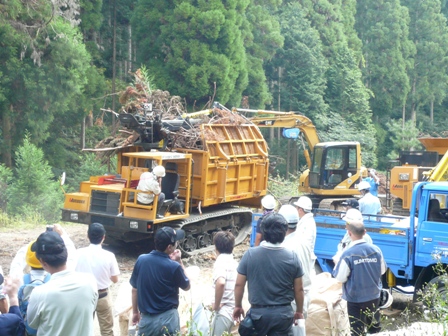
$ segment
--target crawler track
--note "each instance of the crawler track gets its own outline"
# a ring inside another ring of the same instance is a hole
[[[181,242],[179,246],[184,257],[194,256],[202,253],[214,251],[213,238],[216,233],[222,230],[229,230],[235,235],[235,245],[241,244],[251,231],[252,212],[246,208],[234,208],[228,208],[216,211],[206,212],[199,214],[192,214],[189,218],[177,223],[170,224],[168,225],[178,229],[182,228],[185,232],[185,239]]]

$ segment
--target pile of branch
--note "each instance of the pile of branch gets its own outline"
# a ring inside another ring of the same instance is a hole
[[[168,91],[156,90],[151,90],[148,78],[144,70],[139,69],[134,74],[134,83],[126,88],[120,95],[119,101],[122,106],[119,113],[126,113],[143,116],[146,118],[156,116],[162,120],[170,120],[187,117],[186,121],[188,122],[188,115],[186,107],[185,100],[178,96],[171,96]],[[211,141],[223,141],[223,137],[200,125],[207,124],[220,124],[239,125],[248,123],[248,119],[241,115],[233,112],[224,108],[214,108],[210,115],[200,115],[194,118],[196,123],[187,129],[181,128],[178,132],[168,135],[169,138],[167,150],[172,150],[176,148],[183,148],[203,150],[202,138]],[[95,147],[99,157],[104,161],[114,154],[116,149],[132,145],[138,138],[138,133],[120,129],[116,136],[111,136],[104,139]],[[152,111],[148,106],[152,103]]]

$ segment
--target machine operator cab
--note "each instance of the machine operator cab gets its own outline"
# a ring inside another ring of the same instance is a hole
[[[354,189],[355,185],[361,174],[361,168],[360,145],[356,142],[326,142],[317,144],[314,149],[311,169],[309,173],[309,187],[313,189]]]

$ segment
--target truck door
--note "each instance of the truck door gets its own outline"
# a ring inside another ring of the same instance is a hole
[[[428,190],[421,199],[421,205],[419,213],[419,227],[417,231],[417,236],[415,265],[424,267],[436,263],[436,256],[440,255],[443,259],[448,260],[448,219],[445,215],[447,209],[448,199],[448,192],[440,191],[439,190],[435,191]]]

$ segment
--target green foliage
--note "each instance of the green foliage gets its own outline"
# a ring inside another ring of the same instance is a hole
[[[402,119],[395,121],[391,120],[387,125],[389,131],[392,135],[391,140],[392,144],[392,148],[389,149],[388,158],[391,159],[396,159],[400,151],[421,150],[422,148],[420,143],[417,139],[419,132],[417,128],[414,124],[412,120],[408,120],[402,128]]]
[[[318,33],[304,16],[303,11],[298,3],[288,3],[279,14],[279,20],[281,24],[281,32],[285,39],[283,47],[278,49],[275,57],[268,63],[266,68],[272,82],[271,91],[274,98],[272,104],[276,110],[280,100],[281,110],[292,111],[299,111],[312,118],[317,115],[327,113],[328,107],[324,100],[326,85],[325,73],[328,66],[322,52],[322,45]]]
[[[233,0],[225,2],[214,0],[208,2],[200,1],[163,1],[143,0],[138,2],[132,20],[136,38],[139,42],[138,57],[138,62],[145,64],[154,76],[157,87],[167,90],[172,94],[185,97],[190,105],[195,102],[206,103],[216,93],[215,99],[226,104],[231,98],[240,97],[247,84],[246,54],[243,46],[242,23],[244,19],[243,15],[248,4],[248,0]]]
[[[13,179],[13,173],[11,169],[2,164],[0,166],[0,190],[3,190],[0,194],[0,211],[5,211],[6,209],[7,201],[8,187]]]
[[[448,72],[447,71],[448,33],[447,20],[441,12],[441,0],[416,1],[412,0],[403,0],[402,4],[408,8],[410,17],[409,29],[410,35],[410,39],[415,43],[416,51],[414,65],[409,74],[411,86],[407,101],[407,105],[412,120],[416,123],[417,119],[417,114],[423,106],[434,102],[439,103],[446,97]]]
[[[90,176],[94,176],[103,175],[108,173],[107,166],[103,165],[100,160],[96,158],[96,154],[91,152],[84,152],[79,158],[80,165],[74,170],[67,171],[67,183],[70,189],[78,190],[81,182],[89,180]]]
[[[275,176],[270,176],[268,183],[268,193],[274,195],[276,199],[281,199],[281,198],[297,196],[299,195],[298,189],[299,183],[299,174],[295,175],[290,175],[287,179],[279,175]]]
[[[401,115],[402,106],[410,90],[408,71],[412,68],[415,51],[414,43],[409,38],[409,15],[407,9],[401,5],[399,0],[387,1],[382,0],[373,2],[368,0],[361,0],[357,2],[356,29],[363,43],[363,52],[364,66],[362,70],[364,83],[373,93],[370,101],[373,115],[380,117],[393,115],[394,116]],[[387,52],[378,52],[378,50],[387,50]]]
[[[59,209],[62,204],[62,194],[59,190],[57,181],[55,181],[49,165],[44,159],[43,151],[30,142],[30,135],[26,135],[22,146],[20,146],[16,152],[16,167],[14,173],[14,179],[11,181],[6,193],[7,197],[7,211],[9,215],[20,215],[26,217],[34,216],[36,213],[41,215],[46,221],[54,221],[60,219],[60,214]]]

